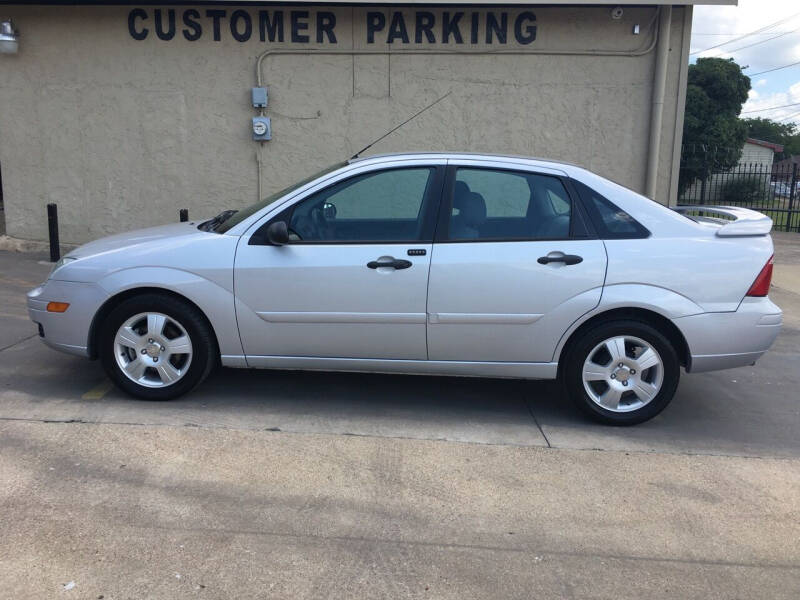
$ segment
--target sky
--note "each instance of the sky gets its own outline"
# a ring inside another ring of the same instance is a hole
[[[751,89],[749,98],[742,110],[742,117],[765,117],[787,123],[792,122],[800,124],[800,2],[796,0],[739,0],[739,6],[712,6],[702,5],[694,7],[690,57],[692,63],[699,57],[713,56],[733,59],[744,68],[743,72],[751,77]],[[792,64],[796,65],[762,74],[757,73]],[[783,108],[773,108],[790,104],[796,105]],[[710,48],[722,44],[719,48]]]

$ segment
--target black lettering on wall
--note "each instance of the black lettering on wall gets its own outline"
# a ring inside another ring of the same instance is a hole
[[[214,41],[221,41],[221,19],[226,16],[226,10],[213,9],[213,10],[206,10],[206,16],[213,18],[213,37]]]
[[[387,43],[393,43],[395,39],[401,39],[404,44],[409,44],[409,37],[402,13],[394,11],[387,38]]]
[[[202,36],[202,28],[200,23],[195,20],[200,18],[199,11],[192,9],[188,9],[183,12],[182,19],[185,27],[182,31],[184,38],[189,41],[196,41]]]
[[[326,34],[330,43],[338,43],[334,32],[334,28],[336,24],[336,18],[334,13],[325,11],[319,11],[317,14],[317,28],[316,39],[317,43],[323,43],[323,33]]]
[[[163,20],[162,9],[154,9],[155,32],[159,39],[167,41],[173,39],[176,32],[175,9],[170,9],[166,10],[169,26],[168,30],[164,32],[163,25]]]
[[[202,38],[205,28],[217,43],[222,40],[222,26],[230,30],[232,38],[241,43],[254,39],[255,19],[258,19],[259,39],[263,42],[285,42],[308,44],[311,40],[312,19],[316,28],[314,38],[317,44],[338,43],[336,32],[337,17],[335,12],[328,10],[309,11],[297,10],[289,12],[289,35],[285,34],[285,18],[283,10],[253,10],[241,9],[231,10],[217,9],[184,9],[179,15],[177,9],[157,8],[132,8],[127,15],[128,32],[132,39],[139,41],[147,39],[152,30],[159,40],[169,41],[176,38],[178,24],[186,41],[196,41]],[[532,44],[537,38],[537,18],[530,9],[513,16],[513,24],[509,23],[509,12],[494,10],[474,10],[469,12],[469,21],[465,20],[466,11],[442,11],[440,27],[436,14],[427,10],[414,11],[413,37],[408,29],[413,25],[402,11],[370,11],[366,13],[367,44],[376,44],[376,35],[385,35],[387,44],[410,43],[423,44],[463,44],[467,36],[470,44],[508,44],[509,27],[513,25],[513,39],[520,45]],[[222,22],[229,18],[227,25]]]
[[[310,39],[308,35],[300,32],[308,30],[308,21],[301,21],[301,19],[308,19],[309,15],[309,11],[291,11],[290,15],[291,31],[291,42],[296,43],[308,43]]]
[[[530,44],[536,39],[537,27],[538,26],[529,24],[523,29],[523,22],[528,21],[536,23],[536,17],[534,13],[530,12],[524,12],[519,14],[515,20],[514,30],[516,41],[520,44]]]
[[[274,42],[277,34],[277,41],[284,42],[283,11],[274,11],[272,20],[270,22],[269,11],[263,10],[259,12],[259,19],[260,41],[263,42],[268,38],[270,42]]]
[[[232,12],[230,20],[230,28],[232,36],[239,42],[245,42],[249,40],[252,34],[252,21],[249,13],[244,10],[236,10]],[[240,30],[239,24],[240,20],[244,25],[244,31]]]
[[[145,10],[140,8],[136,8],[131,10],[128,16],[128,26],[129,32],[132,38],[139,41],[145,40],[149,32],[148,28],[144,27],[137,30],[136,25],[136,20],[138,19],[142,21],[146,20],[148,16]]]
[[[490,11],[491,12],[487,12],[486,31],[486,43],[490,45],[493,41],[492,35],[493,31],[497,36],[498,42],[501,44],[507,44],[507,36],[508,22],[507,13],[503,12],[501,14],[499,24],[494,13]]]
[[[444,11],[442,18],[442,43],[449,43],[449,38],[452,33],[456,44],[463,44],[463,39],[459,28],[458,23],[465,13],[461,12],[455,12],[451,19],[450,12]]]
[[[426,11],[417,11],[415,17],[415,43],[421,44],[423,33],[429,43],[435,43],[435,37],[433,32],[433,28],[435,23],[435,17],[433,13]]]
[[[470,41],[473,45],[478,43],[479,15],[480,17],[479,13],[473,12],[471,15]]]
[[[374,42],[375,33],[384,29],[386,22],[384,14],[379,12],[367,12],[367,43],[373,44]]]

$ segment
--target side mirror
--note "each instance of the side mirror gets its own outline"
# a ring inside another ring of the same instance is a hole
[[[289,236],[287,224],[283,221],[277,221],[270,224],[267,229],[267,238],[271,245],[282,246],[288,244],[289,240]]]

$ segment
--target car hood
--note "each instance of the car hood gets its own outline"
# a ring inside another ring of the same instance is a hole
[[[97,282],[115,272],[133,269],[167,269],[198,274],[206,278],[229,279],[232,275],[232,268],[238,237],[199,230],[194,223],[176,223],[110,236],[86,244],[67,254],[60,265],[51,272],[49,279],[77,282]],[[209,273],[216,268],[221,272],[214,274]]]
[[[65,256],[79,259],[124,249],[130,249],[155,242],[167,241],[169,239],[200,234],[196,224],[187,222],[158,226],[108,236],[85,244],[70,252]]]

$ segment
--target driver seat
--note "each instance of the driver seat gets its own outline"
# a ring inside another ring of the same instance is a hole
[[[450,239],[480,239],[480,227],[486,222],[487,212],[485,200],[482,195],[471,191],[466,183],[457,180],[454,191],[453,208],[459,210],[458,214],[452,215],[450,220],[449,235]]]

